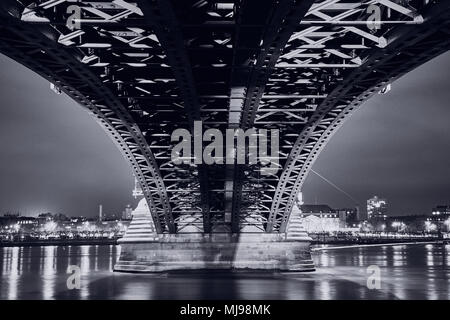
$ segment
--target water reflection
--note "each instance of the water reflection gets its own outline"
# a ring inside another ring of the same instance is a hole
[[[16,299],[17,297],[17,291],[19,276],[19,248],[12,248],[11,260],[10,273],[10,277],[8,297],[10,299]]]
[[[263,274],[259,273],[233,274],[146,275],[111,273],[120,252],[120,246],[89,246],[0,248],[0,299],[226,299],[230,298],[239,299],[450,299],[450,245],[411,245],[353,248],[315,252],[313,256],[318,270],[313,273],[289,274]],[[367,268],[371,265],[378,265],[381,271],[381,290],[371,290],[367,288]],[[78,266],[81,271],[81,287],[78,291],[67,289],[68,269],[70,265]]]
[[[80,266],[82,279],[80,293],[81,298],[85,299],[89,297],[88,284],[89,280],[90,268],[90,261],[93,257],[93,259],[97,259],[97,256],[95,255],[92,257],[90,253],[91,246],[84,246],[82,247],[81,248],[81,268]]]
[[[405,250],[405,246],[396,246],[392,247],[392,254],[393,266],[396,267],[401,267],[406,265],[406,259]]]
[[[41,254],[43,254],[41,261],[43,262],[40,268],[42,270],[42,277],[43,285],[42,283],[43,293],[43,299],[52,299],[54,295],[54,291],[56,270],[55,266],[56,262],[55,252],[56,248],[55,246],[50,246],[46,247],[42,247]]]

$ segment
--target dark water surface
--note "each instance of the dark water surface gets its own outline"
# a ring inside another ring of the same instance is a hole
[[[0,299],[450,299],[450,245],[424,244],[339,249],[314,252],[313,256],[318,270],[312,273],[288,274],[268,274],[256,273],[234,274],[178,274],[160,275],[112,273],[113,267],[120,253],[120,246],[58,246],[36,247],[14,247],[0,248]],[[381,273],[381,289],[371,289],[367,288],[367,267],[377,265]],[[80,289],[68,290],[67,283],[69,265],[79,266],[81,273]]]

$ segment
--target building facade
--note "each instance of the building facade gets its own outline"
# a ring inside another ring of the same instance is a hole
[[[387,207],[388,203],[386,199],[382,198],[377,197],[379,196],[375,196],[372,198],[367,200],[367,210],[368,220],[386,220],[387,216]]]
[[[345,208],[337,209],[338,215],[339,213],[339,218],[340,220],[345,222],[347,227],[351,227],[353,228],[358,226],[360,220],[359,216],[359,207],[355,207],[357,208]]]

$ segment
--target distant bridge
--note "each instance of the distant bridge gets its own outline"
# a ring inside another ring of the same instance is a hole
[[[330,138],[352,112],[373,95],[381,91],[402,75],[449,49],[450,1],[446,0],[216,0],[141,0],[87,1],[65,0],[2,0],[0,4],[0,51],[49,80],[56,90],[60,90],[88,109],[117,145],[130,164],[145,196],[158,234],[182,232],[188,227],[204,233],[224,232],[239,233],[250,225],[267,233],[285,233],[295,199],[312,165]],[[276,158],[280,168],[276,174],[261,175],[263,164],[243,165],[174,165],[170,155],[174,144],[170,139],[172,131],[177,128],[192,129],[195,120],[202,120],[205,128],[280,129],[280,151]]]

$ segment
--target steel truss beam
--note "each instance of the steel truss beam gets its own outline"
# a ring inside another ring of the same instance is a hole
[[[97,120],[113,140],[132,167],[135,175],[139,182],[150,208],[157,232],[161,233],[165,231],[175,232],[174,223],[163,181],[154,157],[141,131],[135,124],[128,111],[112,92],[105,87],[98,77],[77,59],[80,54],[72,49],[63,50],[55,44],[52,39],[58,39],[59,34],[51,28],[44,26],[38,28],[24,24],[16,25],[15,18],[11,18],[11,13],[19,14],[24,10],[15,3],[8,1],[8,7],[0,7],[0,14],[2,18],[0,38],[1,52],[29,68],[54,84],[69,96],[94,114]],[[21,45],[16,48],[17,40],[23,41]]]
[[[266,24],[262,32],[262,45],[251,71],[245,86],[246,90],[244,99],[242,99],[241,107],[239,111],[239,116],[236,116],[239,122],[239,127],[245,129],[253,127],[256,118],[256,114],[265,90],[267,82],[283,49],[300,21],[314,2],[313,0],[284,0],[279,2],[276,6],[272,6],[272,12],[268,15],[270,19]],[[246,177],[242,166],[236,165],[232,173],[233,183],[232,210],[232,230],[236,232],[239,228],[240,214],[245,210],[242,205],[242,191]]]
[[[169,1],[161,0],[151,1],[139,0],[138,3],[143,12],[148,23],[152,26],[159,41],[164,48],[170,67],[173,72],[184,102],[184,109],[187,114],[191,131],[193,133],[194,121],[200,120],[200,106],[188,54],[184,45],[184,41],[180,26],[174,13],[172,6]],[[203,231],[207,233],[211,232],[210,209],[210,198],[208,184],[208,171],[205,165],[198,165],[198,176],[200,188],[201,202],[201,212],[203,219]]]
[[[450,4],[441,2],[440,4],[429,8],[424,14],[425,23],[415,28],[413,33],[409,27],[400,27],[390,34],[386,47],[371,50],[361,66],[345,78],[343,82],[332,91],[310,118],[308,124],[302,131],[291,151],[278,184],[270,212],[266,229],[267,232],[285,231],[296,196],[303,184],[311,167],[321,151],[332,136],[342,125],[349,115],[373,95],[403,75],[429,60],[450,49]]]

